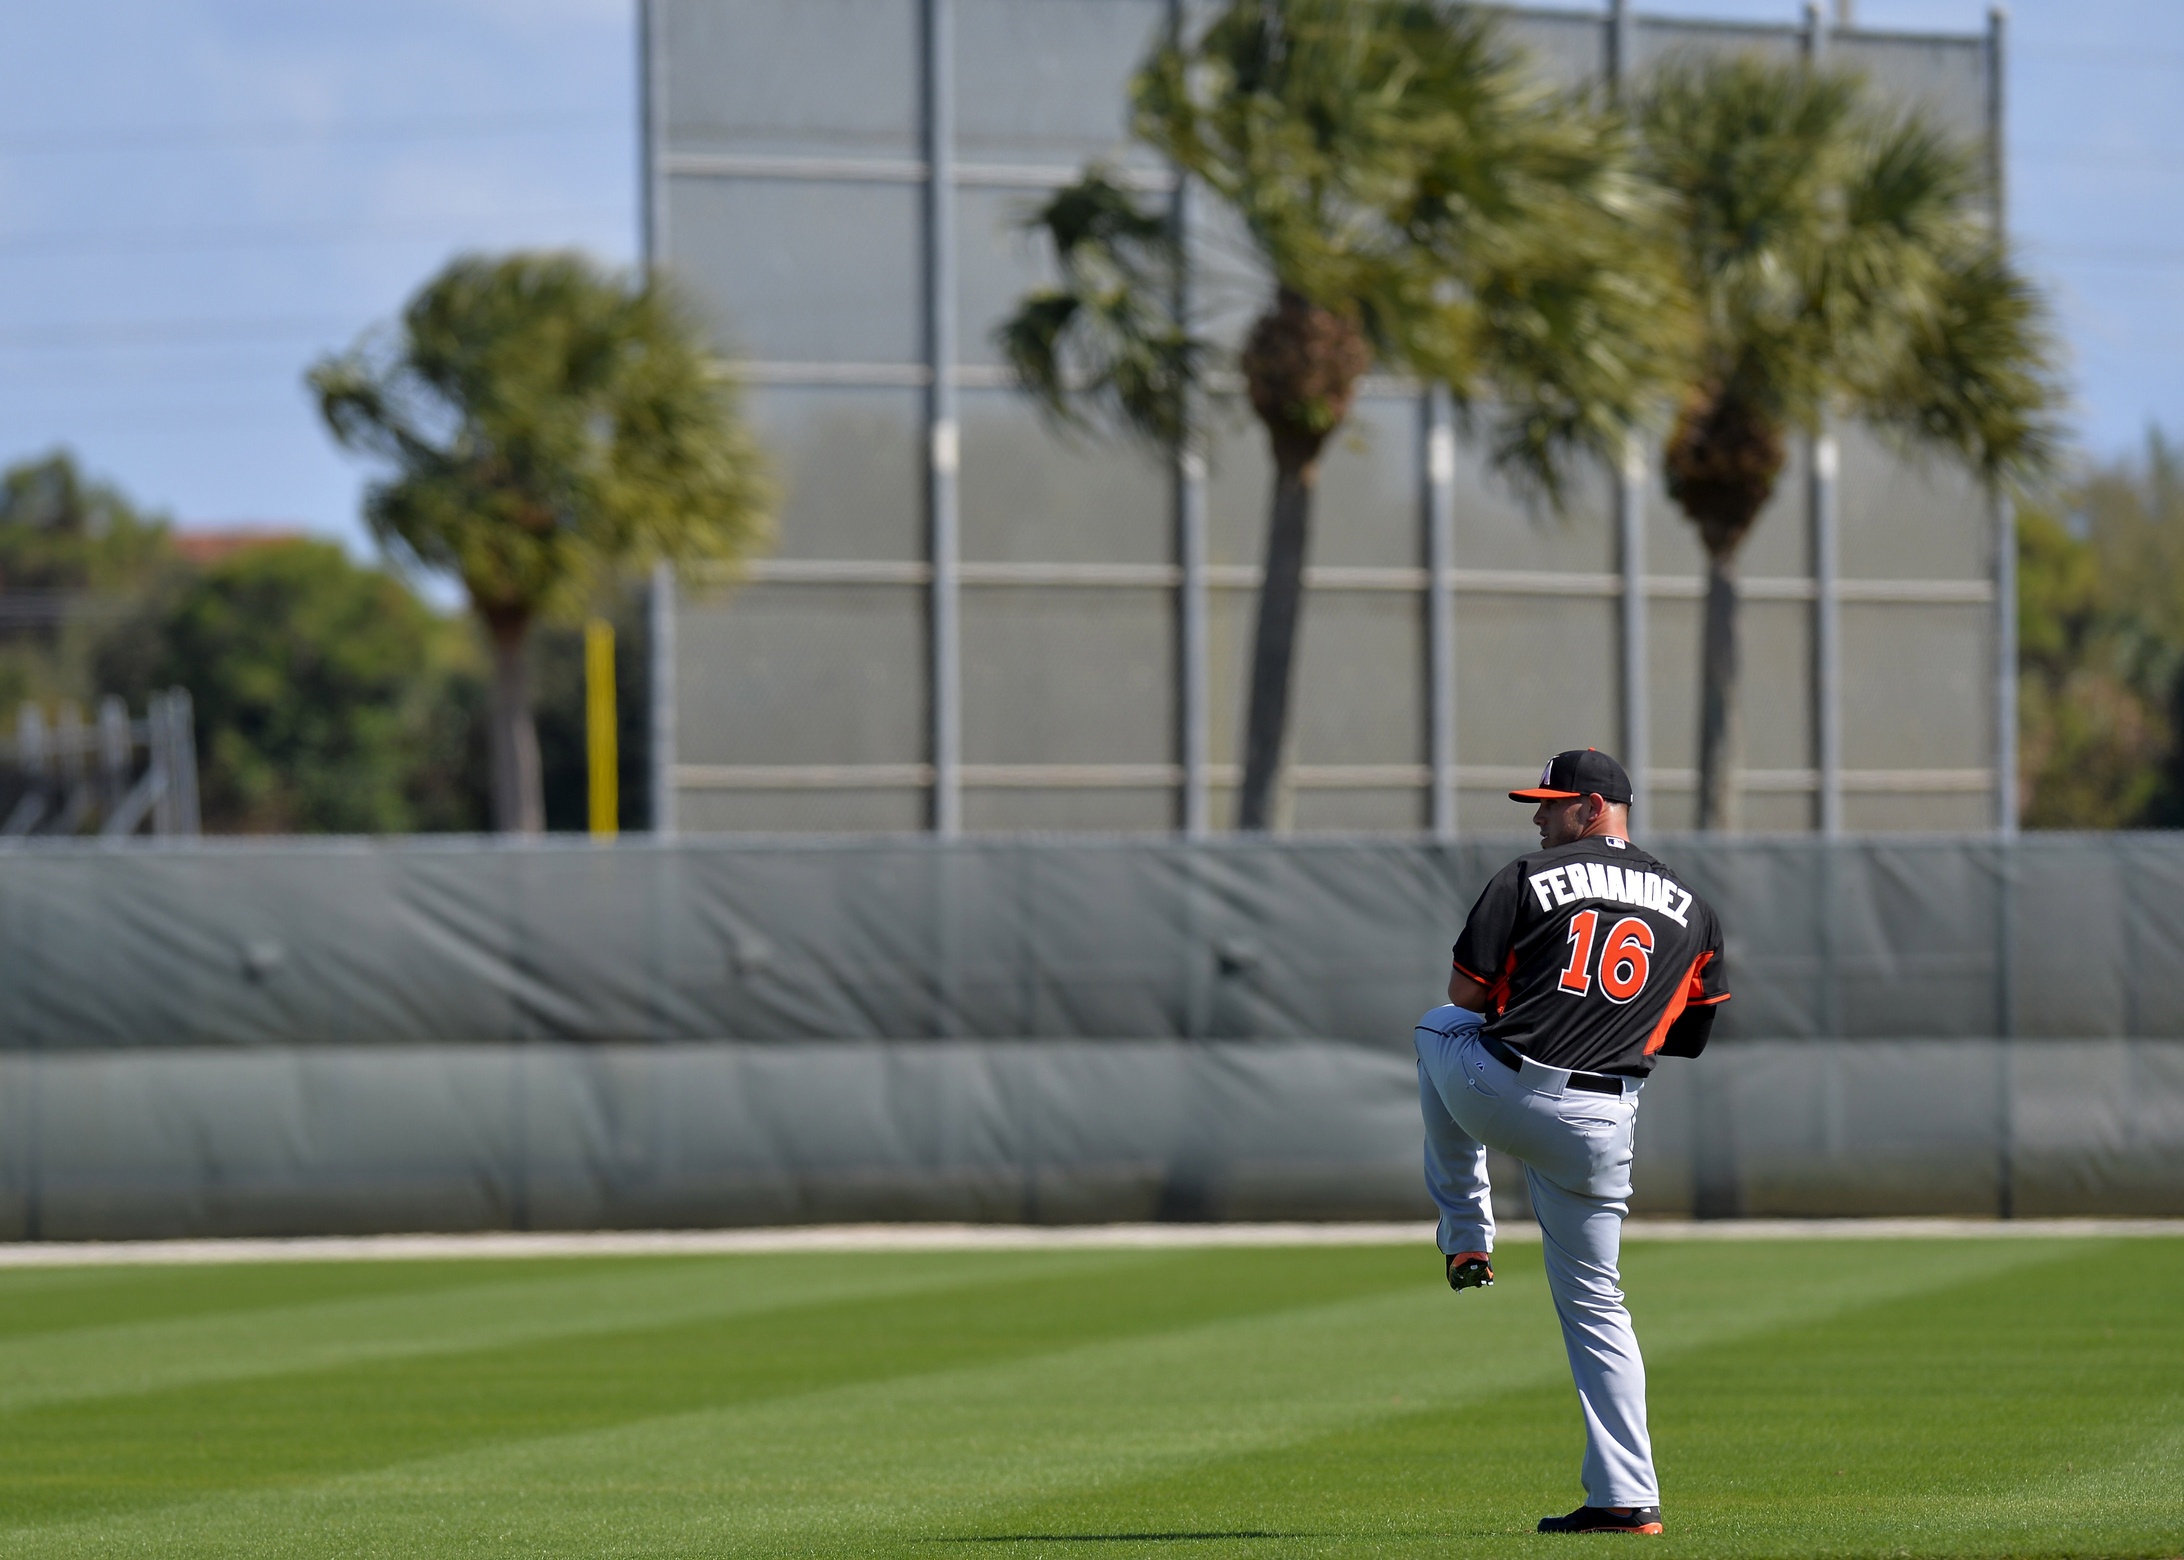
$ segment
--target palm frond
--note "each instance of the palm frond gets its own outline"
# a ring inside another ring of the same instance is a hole
[[[1894,372],[1863,399],[1867,411],[1911,447],[1942,448],[1957,455],[1991,481],[2032,481],[2054,473],[2064,443],[2060,417],[2065,396],[2055,367],[2059,354],[2052,318],[2043,295],[2011,262],[2000,245],[1989,242],[1948,266],[1937,283],[1934,306],[1914,320]]]
[[[1101,425],[1169,451],[1191,438],[1191,409],[1205,349],[1178,316],[1180,253],[1167,214],[1145,210],[1117,178],[1097,167],[1049,199],[1025,224],[1046,237],[1060,274],[1060,285],[1028,294],[994,335],[1017,383],[1060,429],[1085,430]]]
[[[1674,67],[1652,80],[1638,114],[1643,172],[1660,190],[1702,336],[1695,380],[1784,425],[1814,426],[1832,409],[1872,417],[1912,444],[1952,451],[1990,475],[2044,465],[2056,445],[2054,343],[2040,297],[1995,248],[1978,159],[1922,113],[1881,110],[1857,73],[1732,57]]]

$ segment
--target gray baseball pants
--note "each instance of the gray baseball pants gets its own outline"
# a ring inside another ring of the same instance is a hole
[[[1581,1477],[1588,1505],[1625,1507],[1660,1504],[1646,1420],[1644,1365],[1617,1276],[1621,1227],[1626,1214],[1640,1080],[1627,1079],[1621,1096],[1566,1089],[1568,1073],[1527,1060],[1514,1072],[1479,1045],[1481,1015],[1449,1004],[1429,1011],[1416,1028],[1427,1186],[1440,1211],[1438,1242],[1443,1254],[1492,1250],[1494,1232],[1486,1160],[1488,1146],[1521,1161],[1544,1241],[1545,1267],[1588,1432]]]

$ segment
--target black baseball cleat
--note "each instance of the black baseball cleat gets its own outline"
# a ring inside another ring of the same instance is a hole
[[[1450,1254],[1447,1258],[1447,1278],[1452,1290],[1461,1291],[1469,1288],[1491,1286],[1495,1280],[1488,1253],[1472,1251]]]
[[[1657,1535],[1663,1532],[1660,1509],[1656,1507],[1596,1507],[1585,1504],[1566,1516],[1541,1518],[1536,1530],[1543,1533],[1584,1533],[1603,1532],[1649,1534]]]

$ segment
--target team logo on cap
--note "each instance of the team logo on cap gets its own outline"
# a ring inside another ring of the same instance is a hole
[[[1551,777],[1554,760],[1551,758],[1543,767],[1540,778],[1539,785],[1543,788],[1549,787],[1551,781]]]

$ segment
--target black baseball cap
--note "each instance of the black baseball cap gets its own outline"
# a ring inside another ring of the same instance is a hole
[[[1628,774],[1617,760],[1605,752],[1590,748],[1560,752],[1544,766],[1538,787],[1509,791],[1510,799],[1531,802],[1570,799],[1596,793],[1610,803],[1629,803],[1634,795]]]

